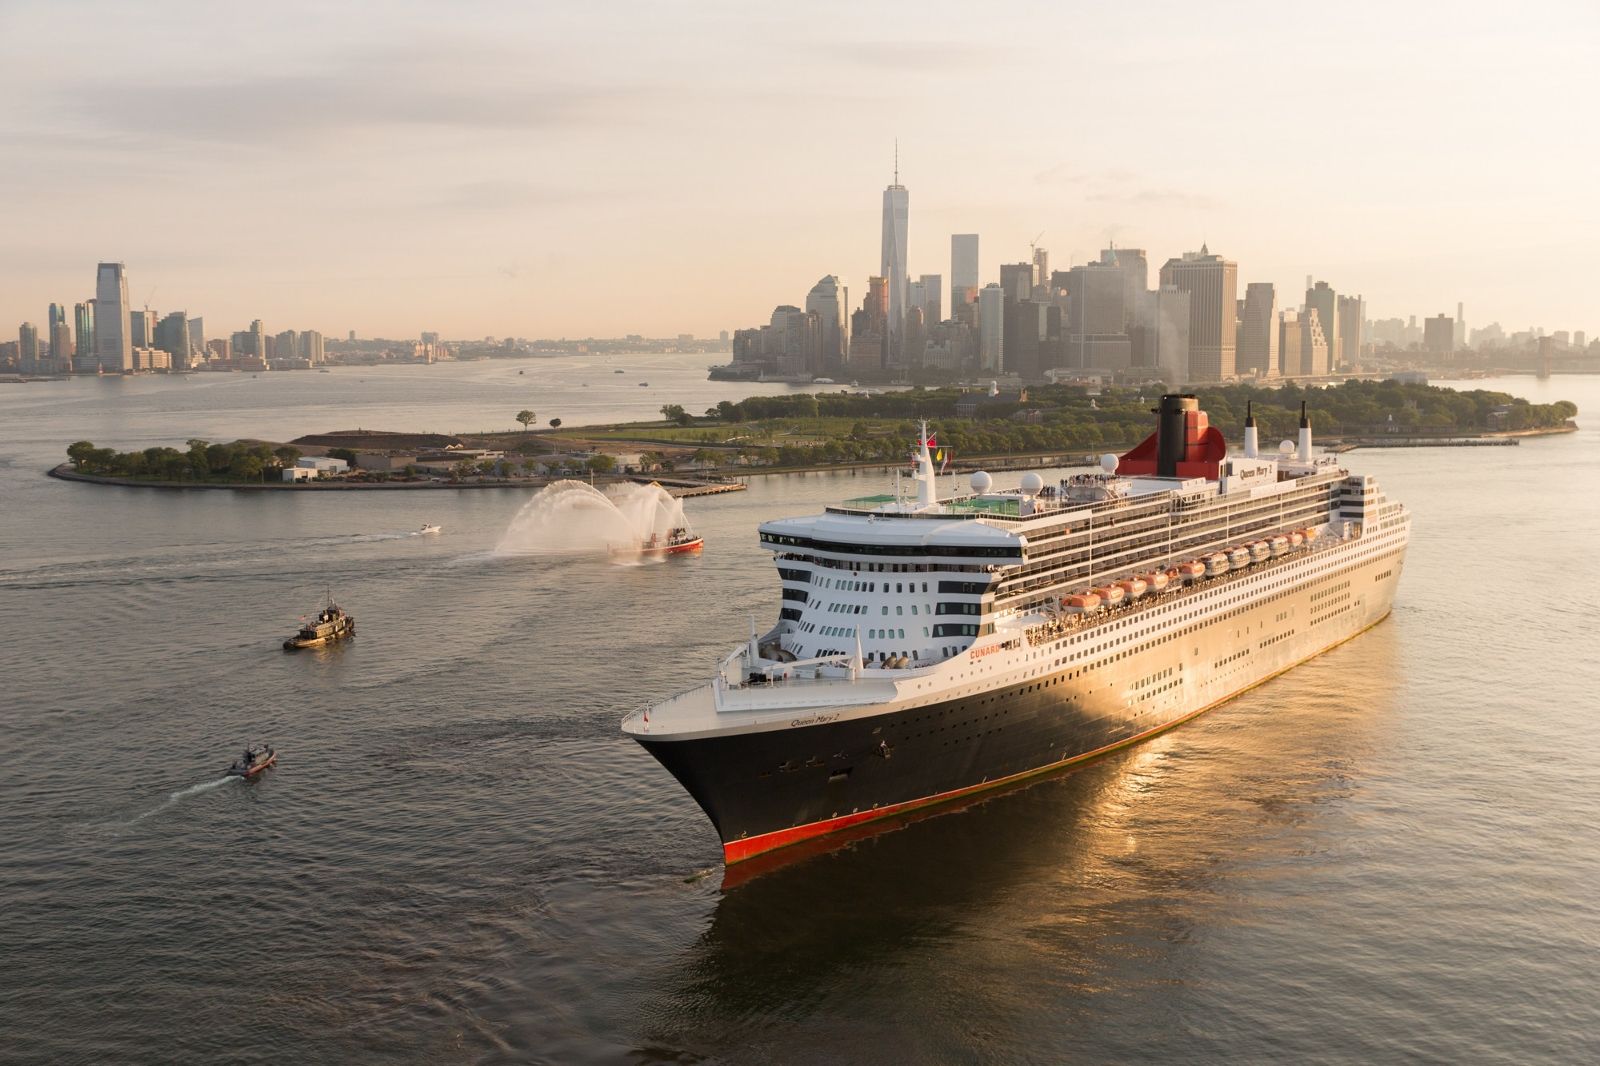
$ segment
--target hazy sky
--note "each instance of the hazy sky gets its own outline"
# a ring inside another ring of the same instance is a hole
[[[839,273],[856,302],[878,265],[880,197],[898,135],[902,182],[910,189],[910,271],[948,276],[951,232],[980,232],[986,281],[1042,231],[1054,267],[1093,257],[1108,238],[1148,250],[1153,266],[1202,242],[1240,263],[1240,282],[1268,280],[1298,303],[1307,272],[1367,297],[1372,315],[1428,315],[1466,301],[1468,324],[1599,330],[1600,152],[1596,139],[1600,3],[1580,2],[1102,3],[580,3],[276,1],[269,4],[0,0],[0,336],[91,294],[97,260],[126,261],[133,304],[204,315],[213,336],[246,324],[387,336],[708,334],[764,321],[778,302],[798,303],[820,275]]]

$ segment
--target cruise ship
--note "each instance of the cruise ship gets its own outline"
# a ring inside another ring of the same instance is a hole
[[[996,490],[986,472],[971,475],[971,491],[943,499],[925,428],[907,490],[845,502],[817,514],[761,524],[760,541],[774,555],[782,592],[776,624],[731,649],[707,683],[628,715],[621,727],[655,757],[703,808],[720,836],[727,864],[872,820],[994,787],[1110,752],[1162,732],[1362,632],[1388,616],[1401,574],[1411,521],[1403,504],[1388,499],[1372,477],[1344,470],[1336,456],[1316,453],[1303,404],[1297,441],[1263,455],[1250,417],[1235,453],[1192,395],[1166,395],[1159,402],[1154,433],[1130,452],[1051,485],[1029,472],[1015,490]]]

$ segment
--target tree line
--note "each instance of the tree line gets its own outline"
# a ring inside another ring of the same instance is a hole
[[[186,451],[168,447],[152,447],[139,451],[123,452],[97,447],[90,441],[77,441],[66,449],[76,471],[90,474],[138,479],[205,482],[260,481],[275,472],[294,465],[301,455],[300,449],[287,445],[275,447],[261,442],[235,441],[229,444],[213,443],[200,439],[189,439]]]

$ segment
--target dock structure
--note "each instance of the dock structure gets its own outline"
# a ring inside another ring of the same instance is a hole
[[[650,476],[644,475],[629,475],[625,480],[640,484],[657,484],[675,498],[685,498],[712,495],[747,490],[747,483],[735,481],[706,481],[694,479]]]

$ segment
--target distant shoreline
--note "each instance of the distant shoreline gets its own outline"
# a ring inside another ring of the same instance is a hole
[[[162,481],[122,478],[81,473],[73,469],[71,463],[64,463],[48,470],[45,475],[62,480],[108,486],[170,490],[215,490],[253,492],[326,492],[349,491],[542,489],[555,482],[568,479],[553,477],[507,480],[464,481],[454,482],[429,480],[413,481],[361,481],[324,480],[247,482]],[[658,483],[673,496],[683,498],[746,490],[748,486],[741,482],[705,482],[697,480],[626,475],[600,477],[596,485]]]
[[[47,471],[47,476],[63,480],[110,486],[175,490],[217,490],[251,492],[295,492],[302,493],[352,491],[541,489],[564,478],[556,477],[470,481],[361,481],[327,480],[243,482],[152,481],[81,473],[65,462]],[[1421,437],[1413,435],[1342,437],[1329,435],[1324,446],[1339,452],[1368,448],[1460,447],[1466,445],[1516,444],[1521,438],[1550,436],[1576,432],[1576,425],[1521,430]],[[961,472],[983,469],[993,472],[1096,465],[1099,455],[1052,452],[966,457],[952,465]],[[745,490],[748,486],[741,481],[711,481],[667,475],[607,475],[596,480],[596,484],[658,482],[674,496],[685,498]],[[743,478],[849,471],[854,473],[894,469],[898,464],[875,460],[797,466],[740,468],[736,476]],[[613,430],[622,426],[593,427]]]

